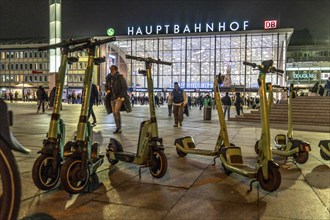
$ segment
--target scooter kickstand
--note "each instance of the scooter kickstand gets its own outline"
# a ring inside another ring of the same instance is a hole
[[[219,156],[215,156],[213,159],[213,164],[212,165],[213,167],[216,163],[216,160],[215,162],[216,158],[219,158]]]
[[[250,187],[248,191],[246,192],[248,193],[252,192],[252,184],[257,181],[259,180],[257,179],[255,179],[250,182]]]
[[[141,179],[141,169],[143,168],[147,168],[147,166],[140,166],[139,169],[139,179]]]

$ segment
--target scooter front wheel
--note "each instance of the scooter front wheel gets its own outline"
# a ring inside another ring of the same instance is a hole
[[[298,153],[294,155],[294,159],[297,163],[302,164],[306,163],[309,157],[309,153],[307,152],[298,152]]]
[[[268,177],[267,181],[266,178],[265,180],[262,171],[262,167],[259,168],[257,176],[261,188],[267,191],[272,192],[278,189],[281,183],[281,175],[279,171],[279,168],[275,166],[268,166]]]
[[[70,193],[74,194],[82,192],[87,185],[89,181],[89,171],[88,169],[84,171],[82,169],[82,160],[69,157],[65,162],[62,167],[61,172],[61,180],[64,190]]]
[[[8,146],[0,140],[0,219],[17,219],[19,211],[20,204],[21,198],[21,184],[20,175],[17,164],[13,155]]]
[[[167,170],[167,158],[165,154],[162,150],[157,151],[153,152],[151,160],[151,163],[149,168],[151,175],[157,178],[160,178],[164,176]]]
[[[32,178],[34,183],[39,189],[44,190],[49,190],[56,186],[60,177],[60,165],[58,164],[56,168],[53,170],[53,165],[54,157],[47,155],[41,154],[36,160],[34,163],[32,171]]]

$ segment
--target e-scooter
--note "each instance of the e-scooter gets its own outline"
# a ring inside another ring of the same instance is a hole
[[[155,111],[155,107],[153,89],[153,82],[151,72],[152,63],[160,64],[171,65],[171,63],[153,59],[151,58],[145,58],[127,55],[126,56],[127,59],[131,59],[139,61],[144,61],[145,63],[146,70],[140,70],[139,73],[147,77],[147,81],[149,101],[149,105],[150,119],[142,122],[140,126],[139,138],[138,143],[137,149],[137,153],[125,152],[120,142],[113,138],[110,138],[110,142],[108,146],[106,155],[110,164],[115,165],[119,160],[126,162],[141,165],[145,165],[142,167],[149,167],[150,172],[153,177],[160,178],[164,176],[167,170],[167,159],[165,154],[163,145],[162,140],[158,135],[158,127],[156,115]],[[141,177],[141,166],[139,169],[139,176]]]
[[[318,145],[320,148],[320,153],[321,157],[325,160],[330,160],[330,140],[321,140]]]
[[[0,219],[8,220],[11,219],[17,219],[18,214],[20,206],[21,198],[21,182],[19,170],[12,151],[16,151],[22,153],[27,154],[31,151],[22,146],[14,136],[10,130],[10,127],[13,123],[13,119],[12,112],[8,110],[7,105],[1,98],[0,100],[0,162]]]
[[[59,43],[39,48],[39,51],[42,51],[52,49],[61,48],[61,62],[56,83],[55,98],[53,110],[50,123],[48,132],[46,137],[43,141],[43,145],[42,149],[38,152],[40,155],[34,163],[32,170],[32,176],[34,184],[41,190],[49,190],[53,188],[57,183],[60,177],[60,168],[63,161],[63,153],[65,141],[65,124],[63,120],[60,116],[60,110],[62,102],[62,96],[64,85],[65,77],[67,70],[67,63],[71,64],[78,61],[78,57],[68,57],[69,52],[73,52],[78,50],[70,47],[76,45],[88,42],[91,39],[87,38],[83,38],[85,39],[69,40],[63,41]]]
[[[266,85],[265,78],[267,73],[272,72],[284,72],[281,70],[279,70],[273,67],[273,60],[266,60],[268,61],[263,61],[261,65],[258,65],[254,63],[244,62],[242,64],[250,66],[259,70],[259,76],[258,80],[259,84],[260,100],[261,124],[262,126],[261,137],[258,144],[259,148],[259,153],[257,158],[257,162],[255,168],[249,166],[243,163],[241,148],[236,146],[234,147],[230,146],[230,147],[223,146],[220,150],[221,151],[220,158],[226,174],[228,175],[232,172],[234,172],[244,176],[252,178],[256,178],[256,180],[251,181],[250,186],[250,192],[252,189],[252,183],[255,181],[259,181],[261,188],[267,191],[272,192],[278,189],[280,185],[281,181],[281,175],[279,171],[279,165],[273,161],[272,157],[272,153],[270,147],[270,138],[269,115],[269,110],[271,104],[269,100],[266,96]],[[271,83],[267,86],[272,89]]]
[[[181,157],[183,157],[187,155],[188,154],[195,154],[214,157],[213,161],[214,161],[213,165],[215,165],[215,159],[219,157],[220,155],[220,148],[223,146],[229,147],[230,146],[234,146],[233,144],[229,143],[229,141],[227,129],[224,116],[222,105],[219,86],[223,83],[223,78],[225,78],[220,75],[217,75],[215,80],[214,83],[214,87],[215,99],[218,112],[218,116],[220,124],[220,130],[214,150],[212,150],[200,149],[196,148],[193,138],[194,137],[188,136],[181,138],[177,138],[174,143],[176,147],[177,154]]]
[[[104,155],[99,155],[99,148],[98,143],[93,143],[93,136],[92,127],[90,123],[87,119],[88,114],[91,91],[93,75],[93,68],[94,64],[97,65],[105,61],[105,57],[101,57],[95,58],[96,47],[116,40],[116,37],[99,40],[94,40],[84,44],[75,48],[81,50],[86,49],[88,56],[88,61],[84,76],[84,82],[83,93],[80,116],[79,118],[75,140],[67,142],[64,147],[64,155],[65,161],[61,169],[60,174],[63,189],[70,193],[79,193],[83,191],[88,184],[90,176],[96,172],[97,168],[101,166],[103,162]]]
[[[277,149],[272,149],[272,152],[277,155],[288,157],[293,157],[293,160],[300,164],[303,164],[308,160],[309,154],[308,152],[312,150],[309,143],[305,141],[296,139],[293,139],[292,116],[292,114],[293,84],[291,83],[289,88],[288,111],[288,130],[287,135],[283,134],[277,134],[274,139],[274,144],[276,148]],[[258,140],[255,145],[255,150],[258,155],[259,152],[259,146],[258,144],[259,140]],[[268,92],[271,93],[271,98],[272,96],[272,91]]]

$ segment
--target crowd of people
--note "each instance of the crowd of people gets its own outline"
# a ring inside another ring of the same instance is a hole
[[[118,71],[118,66],[112,65],[109,73],[106,78],[105,92],[99,92],[97,86],[92,83],[92,86],[88,116],[88,120],[92,115],[92,127],[97,124],[96,116],[93,110],[93,105],[105,105],[108,114],[113,114],[116,127],[114,134],[120,134],[122,131],[121,116],[120,111],[132,112],[132,107],[137,104],[144,105],[149,105],[149,100],[147,96],[135,96],[134,94],[128,95],[127,90],[127,83],[124,77]],[[197,107],[201,110],[206,107],[216,108],[215,99],[210,94],[206,94],[198,96],[188,96],[184,90],[175,81],[173,90],[165,97],[155,94],[154,99],[155,107],[158,108],[166,103],[168,108],[168,116],[174,116],[174,123],[173,127],[179,127],[183,126],[184,115],[189,116],[189,112],[193,107]],[[226,92],[221,99],[224,112],[224,116],[230,119],[230,112],[231,106],[235,107],[236,115],[243,114],[243,107],[250,109],[255,109],[259,107],[260,100],[258,96],[242,96],[240,92],[232,93]],[[42,86],[39,86],[36,92],[32,92],[29,90],[25,93],[22,100],[25,102],[31,102],[37,99],[37,114],[41,110],[45,113],[45,109],[54,105],[55,93],[55,86],[49,95]],[[318,82],[313,86],[309,92],[297,94],[297,91],[294,91],[294,95],[311,95],[330,96],[330,76],[323,88]],[[74,91],[67,96],[67,103],[78,104],[82,103],[82,94],[77,94],[77,96]],[[3,94],[4,98],[11,102],[18,101],[18,93],[16,90],[14,94],[11,92]],[[274,100],[274,103],[286,102],[288,97],[287,89],[283,89],[280,94],[281,98]]]

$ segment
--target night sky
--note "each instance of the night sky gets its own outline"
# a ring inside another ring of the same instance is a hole
[[[257,1],[223,0],[216,0],[212,1],[204,0],[197,1],[191,0],[172,0],[174,1],[163,0],[141,1],[133,0],[62,0],[62,38],[100,36],[106,35],[106,31],[109,27],[113,27],[116,31],[117,35],[127,35],[127,27],[136,26],[174,24],[183,24],[203,23],[224,21],[228,22],[249,20],[249,30],[256,29],[263,29],[263,20],[278,19],[280,28],[289,28],[293,27],[295,31],[295,35],[308,42],[320,44],[330,43],[330,0],[261,0]],[[0,40],[16,38],[43,38],[47,39],[49,35],[49,0],[0,0]]]

